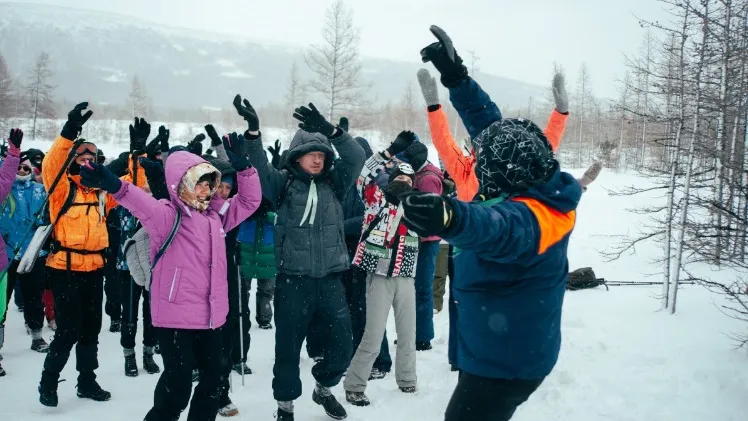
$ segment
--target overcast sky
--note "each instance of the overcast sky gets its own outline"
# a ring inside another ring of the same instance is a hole
[[[346,4],[353,9],[355,23],[361,30],[361,51],[362,55],[419,62],[419,49],[434,40],[427,28],[432,24],[438,24],[451,35],[458,51],[467,60],[469,50],[474,50],[479,57],[480,70],[497,75],[543,85],[550,83],[553,60],[563,64],[572,83],[582,62],[586,62],[590,69],[595,95],[616,97],[616,81],[624,72],[622,54],[636,51],[640,45],[643,33],[634,15],[661,20],[665,15],[658,0],[346,0]],[[334,0],[36,0],[19,2],[50,4],[118,13],[151,21],[159,24],[268,39],[302,45],[319,42],[326,7]]]

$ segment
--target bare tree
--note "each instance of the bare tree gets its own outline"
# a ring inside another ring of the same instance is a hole
[[[4,120],[12,116],[13,104],[13,80],[3,56],[0,53],[0,120]]]
[[[50,119],[56,117],[54,101],[52,97],[54,88],[50,80],[53,76],[51,68],[50,57],[48,53],[42,51],[37,58],[33,66],[30,70],[27,79],[26,90],[29,108],[29,113],[32,119],[32,128],[31,133],[32,139],[35,139],[37,134],[41,134],[37,124],[39,119]]]
[[[306,94],[306,88],[300,77],[297,63],[295,61],[290,68],[288,84],[285,97],[287,110],[288,108],[287,116],[284,120],[288,135],[289,142],[296,132],[298,127],[297,122],[293,117],[292,109],[293,110],[301,104]]]
[[[131,82],[131,90],[129,96],[129,100],[132,112],[132,117],[140,117],[148,115],[148,98],[145,87],[140,79],[138,75],[134,75]]]
[[[315,92],[321,94],[326,100],[325,108],[328,120],[333,121],[342,114],[349,114],[362,104],[364,100],[363,96],[366,85],[361,81],[361,67],[359,57],[359,47],[360,39],[358,29],[354,27],[352,11],[344,5],[343,0],[338,0],[327,10],[323,32],[324,44],[312,46],[305,57],[306,63],[315,76],[309,83],[309,87]]]

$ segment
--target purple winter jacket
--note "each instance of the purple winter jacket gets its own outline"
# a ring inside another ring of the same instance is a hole
[[[3,161],[0,170],[0,203],[4,202],[11,191],[16,178],[20,161],[19,157],[8,155]],[[5,240],[0,237],[0,271],[4,271],[8,267],[9,263],[6,250]]]
[[[260,204],[262,196],[259,178],[255,169],[251,168],[237,173],[237,195],[226,201],[214,194],[206,211],[200,212],[187,206],[178,196],[179,183],[190,168],[207,161],[189,152],[176,152],[168,156],[165,166],[165,178],[171,200],[157,200],[147,193],[129,183],[123,182],[119,191],[113,195],[114,199],[139,219],[149,236],[151,261],[168,235],[174,223],[177,206],[182,212],[181,225],[172,243],[153,269],[153,274],[150,292],[152,323],[157,327],[183,329],[217,329],[225,323],[229,307],[225,242],[226,233],[253,214]]]

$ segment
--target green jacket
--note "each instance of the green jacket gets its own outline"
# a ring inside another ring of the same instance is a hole
[[[276,267],[274,249],[274,240],[273,227],[276,216],[275,212],[268,212],[265,214],[258,215],[249,219],[242,223],[239,229],[238,239],[240,247],[240,264],[243,279],[262,279],[275,278],[276,274]]]

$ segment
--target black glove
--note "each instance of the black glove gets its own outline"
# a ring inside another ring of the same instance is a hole
[[[248,127],[248,131],[252,132],[259,131],[259,118],[256,111],[252,106],[247,99],[242,100],[241,96],[238,94],[234,97],[233,103],[239,115],[247,121]]]
[[[9,143],[18,150],[19,154],[20,153],[20,149],[23,137],[23,133],[21,129],[15,128],[17,129],[11,129],[10,132],[8,140]]]
[[[89,188],[96,188],[104,190],[110,193],[116,193],[121,188],[121,180],[114,175],[108,168],[100,164],[89,161],[87,165],[82,165],[80,171],[82,185]]]
[[[272,161],[275,162],[275,160],[279,160],[280,158],[281,145],[279,139],[276,139],[275,143],[274,141],[274,146],[270,146],[266,148],[270,153],[272,157]]]
[[[252,167],[251,163],[246,155],[238,155],[232,151],[228,150],[226,152],[229,158],[229,162],[234,170],[240,172],[247,169]]]
[[[447,88],[456,86],[461,81],[468,76],[468,72],[461,58],[456,51],[449,36],[442,29],[435,25],[431,25],[430,30],[438,41],[429,45],[421,50],[421,55],[423,63],[431,61],[441,75],[441,82]]]
[[[245,155],[246,153],[245,149],[246,141],[243,135],[238,134],[235,132],[228,134],[228,137],[224,137],[224,148],[227,152],[230,151],[237,155]]]
[[[166,187],[164,167],[162,161],[140,158],[140,166],[144,169],[149,186],[154,197],[158,199],[168,199],[168,191]]]
[[[168,139],[169,141],[170,134],[170,130],[165,128],[164,126],[160,126],[159,129],[159,135],[161,146],[161,152],[164,153],[168,153],[169,149],[170,149]]]
[[[307,132],[314,133],[320,133],[328,137],[332,137],[335,133],[335,127],[325,119],[312,103],[309,103],[309,108],[302,106],[295,109],[294,118],[300,121],[299,128]]]
[[[201,156],[203,149],[202,141],[206,138],[206,135],[200,132],[193,140],[188,143],[187,148],[188,151],[196,155]]]
[[[145,150],[147,139],[150,134],[151,126],[144,118],[139,118],[135,117],[134,124],[129,125],[130,139],[130,152],[140,152]]]
[[[414,132],[410,131],[402,131],[391,144],[386,150],[391,156],[396,155],[404,151],[410,147],[413,143],[417,137]]]
[[[338,124],[338,128],[339,126],[343,131],[348,132],[349,130],[349,121],[347,117],[341,117]]]
[[[414,231],[421,237],[427,237],[441,234],[453,221],[453,209],[447,200],[442,196],[436,194],[423,192],[409,192],[399,196],[404,212],[403,218],[406,226]]]
[[[61,131],[61,136],[69,140],[74,140],[78,137],[82,130],[82,127],[91,116],[94,113],[90,110],[83,114],[80,113],[88,107],[88,102],[84,102],[75,106],[68,114],[68,119]]]
[[[210,138],[211,140],[211,147],[214,148],[222,144],[221,138],[218,135],[213,125],[209,124],[205,126],[205,130]]]
[[[145,151],[149,159],[156,159],[156,155],[168,151],[168,131],[163,125],[159,127],[158,134],[146,145]],[[166,139],[167,149],[163,151],[162,144],[164,141],[164,136]]]

